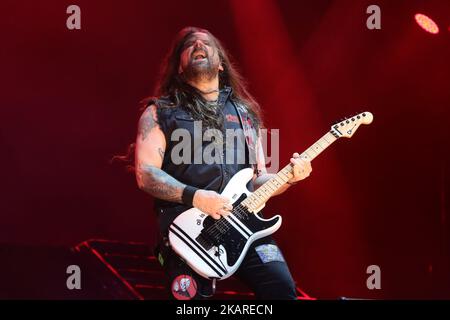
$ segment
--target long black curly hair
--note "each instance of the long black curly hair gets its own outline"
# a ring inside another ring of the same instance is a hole
[[[260,106],[249,92],[245,82],[232,61],[229,54],[219,40],[206,29],[195,27],[185,27],[179,31],[172,44],[165,58],[161,67],[160,76],[153,95],[142,100],[140,104],[141,111],[145,110],[150,104],[155,104],[157,108],[168,108],[178,106],[182,106],[190,112],[195,120],[201,120],[204,128],[212,128],[223,129],[223,116],[218,112],[218,108],[215,108],[201,96],[200,92],[186,82],[182,74],[178,73],[181,55],[185,44],[192,34],[199,32],[207,34],[210,40],[217,49],[219,57],[223,70],[219,72],[219,88],[232,87],[232,98],[245,105],[253,121],[254,126],[257,130],[262,127],[262,118]],[[112,160],[119,160],[128,162],[127,168],[134,171],[133,160],[135,144],[133,143],[129,145],[127,154],[115,156]],[[158,99],[163,96],[165,99]]]
[[[225,49],[219,40],[206,29],[195,27],[186,27],[179,31],[162,65],[160,77],[153,96],[159,97],[163,96],[168,98],[176,106],[180,105],[188,109],[196,120],[202,120],[204,127],[221,128],[221,118],[217,114],[217,109],[210,107],[198,91],[187,83],[182,74],[179,74],[180,57],[186,41],[190,38],[192,34],[199,32],[207,34],[212,43],[217,49],[220,61],[224,70],[219,72],[219,87],[222,88],[226,86],[231,87],[233,92],[233,98],[238,100],[246,106],[257,126],[261,125],[262,121],[261,110],[260,106],[248,91],[244,80],[232,62],[230,56]],[[148,101],[154,101],[154,98],[150,97],[143,100],[144,108],[148,103]]]

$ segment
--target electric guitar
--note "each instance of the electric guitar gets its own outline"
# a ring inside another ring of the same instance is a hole
[[[229,215],[216,220],[196,208],[192,208],[180,214],[169,227],[169,240],[172,248],[194,271],[205,278],[222,280],[231,276],[239,267],[250,245],[256,240],[274,233],[280,227],[282,220],[281,216],[277,215],[269,219],[264,219],[257,214],[272,195],[292,178],[292,166],[291,162],[251,194],[245,185],[253,178],[253,169],[247,168],[236,173],[228,183],[221,194],[231,200],[233,208]],[[340,137],[351,138],[361,124],[370,124],[374,116],[369,112],[364,112],[342,121],[332,126],[330,130],[299,156],[304,159],[311,161]]]

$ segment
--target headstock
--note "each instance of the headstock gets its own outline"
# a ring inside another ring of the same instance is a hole
[[[373,114],[369,112],[364,112],[345,119],[333,125],[330,132],[337,138],[343,137],[347,138],[351,138],[360,125],[366,125],[370,124],[373,120]]]

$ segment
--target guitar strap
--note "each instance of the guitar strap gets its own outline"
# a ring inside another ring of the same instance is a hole
[[[246,145],[248,150],[249,163],[255,171],[256,169],[256,159],[257,151],[256,144],[258,140],[258,136],[252,120],[245,106],[239,102],[231,100],[232,103],[238,115],[240,122],[242,128],[244,133]]]

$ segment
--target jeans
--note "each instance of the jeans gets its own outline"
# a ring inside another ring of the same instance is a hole
[[[296,286],[286,263],[281,253],[274,240],[270,237],[266,237],[256,241],[252,244],[247,252],[245,257],[238,270],[234,275],[254,292],[256,299],[271,300],[293,300],[297,299],[296,292]],[[213,296],[212,281],[202,277],[197,274],[181,259],[177,256],[174,252],[170,251],[165,260],[164,266],[169,293],[171,299],[204,299]],[[186,290],[187,287],[193,290]]]

